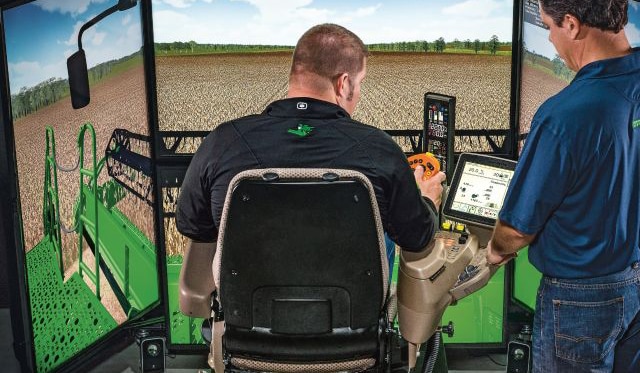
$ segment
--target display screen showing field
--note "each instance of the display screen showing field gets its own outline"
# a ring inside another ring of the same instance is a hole
[[[153,208],[154,195],[143,56],[143,44],[140,1],[134,7],[113,11],[88,28],[78,42],[80,28],[116,5],[117,1],[72,2],[65,0],[39,0],[2,8],[2,29],[5,42],[12,119],[5,124],[13,127],[19,195],[19,209],[30,316],[31,340],[27,344],[37,373],[58,371],[96,351],[98,344],[120,327],[145,315],[159,300]],[[86,107],[76,110],[71,103],[67,56],[81,49],[85,52],[90,101]]]
[[[455,195],[450,209],[460,212],[491,219],[496,219],[501,208],[506,195],[507,189],[513,175],[514,171],[499,168],[472,162],[467,162],[464,167],[457,189],[454,191]]]
[[[241,116],[260,113],[272,101],[286,97],[288,77],[294,47],[299,37],[311,26],[326,22],[340,24],[357,34],[368,47],[367,76],[363,82],[361,99],[353,115],[354,119],[384,130],[414,130],[423,128],[425,107],[423,97],[426,92],[436,92],[457,97],[456,119],[460,129],[509,129],[510,111],[513,2],[501,1],[481,12],[472,9],[465,0],[435,1],[414,0],[344,1],[311,0],[302,2],[280,1],[263,2],[243,0],[195,1],[169,1],[153,0],[153,25],[157,90],[158,126],[161,131],[210,131],[221,123]],[[484,140],[476,144],[458,143],[456,151],[490,151],[489,143]],[[438,112],[437,120],[446,122],[446,113]]]
[[[530,125],[535,113],[542,103],[566,87],[574,79],[575,73],[566,66],[549,40],[549,32],[541,22],[539,12],[538,0],[525,0],[523,6],[523,22],[522,26],[523,38],[523,51],[520,84],[520,95],[519,128],[521,134],[527,134],[530,129]],[[625,33],[632,47],[640,47],[640,3],[630,0],[628,10],[628,22],[625,28]],[[525,140],[521,140],[519,150],[521,151]]]

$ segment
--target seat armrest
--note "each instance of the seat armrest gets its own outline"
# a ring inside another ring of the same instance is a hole
[[[207,318],[211,317],[211,294],[216,288],[213,277],[212,264],[216,249],[216,243],[208,243],[196,242],[189,240],[184,256],[179,278],[179,302],[181,312],[187,316]]]

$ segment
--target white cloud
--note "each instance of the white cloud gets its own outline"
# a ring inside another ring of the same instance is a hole
[[[238,3],[247,4],[251,7],[230,13],[225,11],[205,11],[198,7],[180,10],[165,10],[161,7],[154,8],[154,38],[156,42],[165,42],[194,40],[200,43],[229,43],[294,45],[299,37],[311,26],[325,22],[337,23],[350,29],[362,38],[365,43],[423,40],[432,41],[442,36],[448,41],[455,38],[488,40],[495,33],[501,41],[511,41],[513,3],[507,0],[469,0],[464,3],[471,11],[463,7],[464,12],[455,13],[456,6],[445,8],[450,14],[442,16],[441,6],[423,7],[412,13],[405,10],[415,8],[415,4],[377,1],[363,7],[348,7],[349,2],[343,2],[340,9],[333,7],[328,8],[314,7],[314,0],[228,0]],[[477,3],[486,9],[479,13],[475,9]],[[431,15],[424,15],[427,8],[434,10]]]
[[[202,43],[209,41],[205,33],[196,37],[185,30],[189,28],[197,27],[198,22],[196,22],[186,15],[172,10],[153,11],[154,35],[154,42],[165,42],[182,41],[195,40]]]
[[[123,17],[122,21],[122,25],[125,26],[129,24],[132,20],[132,18],[131,14],[128,13]]]
[[[87,66],[90,68],[98,64],[126,56],[140,50],[142,43],[141,26],[139,22],[137,22],[130,25],[124,33],[116,40],[110,40],[108,43],[106,42],[99,45],[95,45],[92,43],[85,48],[86,50]]]
[[[375,14],[378,9],[383,5],[379,3],[378,5],[360,8],[358,9],[354,12],[356,17],[366,17]]]
[[[23,61],[8,64],[9,74],[11,78],[11,94],[17,94],[22,87],[32,87],[44,81],[53,77],[63,78],[67,78],[66,59],[55,64],[43,65],[38,62],[30,61]]]
[[[90,39],[89,39],[92,45],[97,46],[101,45],[104,40],[106,36],[106,33],[102,32],[95,32],[91,37]]]
[[[73,16],[76,16],[82,14],[87,11],[88,8],[91,3],[103,3],[107,0],[65,0],[63,1],[40,1],[34,2],[35,5],[46,11],[53,12],[58,12],[62,14],[68,13]]]
[[[508,5],[495,0],[468,0],[442,9],[442,13],[445,15],[457,17],[462,16],[464,17],[481,18],[487,17],[497,10],[510,5]]]
[[[67,45],[77,45],[78,35],[80,29],[84,23],[85,22],[79,21],[74,25],[72,34],[69,37],[64,43]]]
[[[633,9],[637,11],[639,8],[640,10],[640,2],[630,1],[629,0],[629,4]]]
[[[161,0],[161,2],[176,8],[185,8],[189,7],[198,0]],[[212,1],[208,1],[206,0],[204,1],[209,3]]]
[[[98,23],[89,28],[84,31],[82,39],[83,43],[83,48],[87,43],[91,43],[93,45],[100,45],[103,41],[106,36],[107,36],[105,32],[101,32],[101,27]],[[77,46],[78,38],[78,34],[81,28],[85,23],[85,21],[77,21],[74,25],[72,33],[66,41],[63,43],[70,46]],[[86,18],[89,19],[93,18],[93,15]]]

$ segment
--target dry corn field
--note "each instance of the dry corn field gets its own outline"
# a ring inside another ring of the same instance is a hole
[[[19,120],[14,123],[15,141],[24,237],[25,250],[29,251],[44,237],[42,215],[45,147],[45,125],[51,125],[54,129],[58,165],[68,167],[75,165],[78,157],[77,140],[80,126],[84,123],[91,122],[96,130],[96,140],[98,160],[104,157],[104,152],[114,128],[125,128],[133,132],[144,134],[148,132],[148,124],[146,112],[146,97],[143,70],[142,66],[137,66],[117,76],[97,84],[91,91],[91,103],[88,107],[78,110],[72,109],[69,97]],[[61,219],[64,225],[69,228],[73,226],[73,207],[79,192],[79,171],[65,172],[58,170],[58,179]],[[116,206],[148,237],[154,242],[153,211],[146,203],[129,195]],[[78,251],[77,246],[78,234],[63,234],[63,257],[65,272],[67,277],[77,270]],[[113,293],[108,290],[104,276],[102,281],[103,303],[118,322],[123,320],[123,314]],[[85,136],[85,167],[90,168],[91,156],[91,144],[88,130]],[[106,182],[109,178],[105,166],[99,178],[98,185]],[[85,258],[92,258],[90,251],[85,244]],[[93,259],[86,262],[93,268]]]
[[[367,74],[362,87],[362,97],[354,115],[355,119],[382,129],[420,129],[423,125],[423,96],[428,91],[457,96],[456,129],[509,129],[511,57],[507,56],[399,53],[373,53],[368,60]],[[259,113],[273,100],[285,98],[291,56],[289,52],[253,54],[228,54],[180,57],[157,57],[156,66],[159,125],[161,130],[211,130],[219,123],[244,115]]]

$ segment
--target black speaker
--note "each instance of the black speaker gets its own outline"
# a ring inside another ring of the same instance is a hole
[[[151,336],[139,339],[140,353],[140,372],[164,372],[165,366],[165,337],[157,337]]]
[[[508,345],[507,367],[506,372],[509,373],[527,373],[531,372],[531,367],[532,363],[531,358],[531,347],[529,343],[524,341],[511,341]]]

